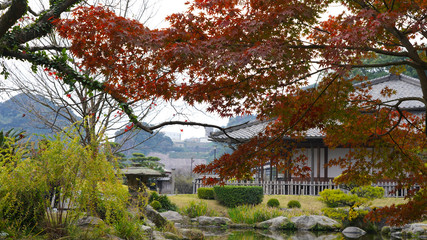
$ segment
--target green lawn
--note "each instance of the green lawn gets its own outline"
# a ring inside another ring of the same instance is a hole
[[[313,214],[320,214],[322,208],[327,206],[319,200],[317,196],[286,195],[264,195],[264,198],[262,204],[265,205],[269,199],[274,198],[278,199],[280,203],[280,207],[285,208],[287,207],[287,203],[291,200],[298,200],[301,204],[301,209],[306,212]],[[188,205],[192,201],[198,202],[199,201],[203,201],[207,203],[208,209],[214,210],[221,216],[227,216],[227,208],[221,205],[215,200],[208,200],[198,199],[196,194],[182,194],[178,195],[173,195],[169,196],[170,200],[174,203],[180,208]],[[404,203],[406,201],[402,198],[384,198],[374,200],[371,205],[379,207],[388,205]]]

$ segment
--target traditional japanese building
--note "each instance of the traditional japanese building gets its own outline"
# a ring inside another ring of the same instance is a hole
[[[341,174],[342,170],[337,166],[329,167],[325,167],[328,160],[340,157],[344,157],[349,150],[348,148],[341,148],[329,149],[323,141],[324,135],[320,129],[311,129],[306,132],[305,140],[297,143],[297,147],[305,154],[308,159],[308,165],[311,169],[310,179],[304,180],[317,181],[328,181]],[[421,84],[419,80],[405,75],[389,75],[371,80],[368,85],[371,86],[369,93],[374,99],[377,98],[391,105],[395,103],[400,99],[410,97],[422,98]],[[260,133],[268,126],[269,121],[261,121],[255,120],[248,123],[229,128],[225,132],[214,132],[210,134],[210,140],[214,142],[223,143],[233,146],[246,142]],[[290,180],[296,178],[287,173],[279,171],[273,167],[267,165],[261,167],[259,172],[256,177],[257,180]],[[399,106],[402,110],[410,112],[414,114],[425,114],[425,106],[423,102],[415,100],[401,102]],[[381,96],[381,91],[386,87],[396,90],[396,93],[390,97]]]

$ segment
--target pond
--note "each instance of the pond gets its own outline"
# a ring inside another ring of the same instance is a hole
[[[345,237],[342,233],[338,232],[320,232],[298,231],[284,231],[272,232],[267,230],[241,229],[230,229],[210,228],[205,229],[201,229],[204,233],[207,240],[218,240],[222,239],[233,240],[268,240],[275,239],[284,240],[288,239],[297,240],[328,240],[351,239]],[[368,234],[356,239],[361,240],[387,240],[391,238],[384,236],[382,236],[379,234]]]

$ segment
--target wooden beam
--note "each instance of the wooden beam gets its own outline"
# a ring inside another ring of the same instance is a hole
[[[317,158],[317,178],[319,182],[320,180],[320,176],[321,170],[320,172],[321,162],[321,149],[320,147],[316,148],[318,149]]]
[[[328,147],[325,147],[324,150],[324,177],[326,181],[328,178],[328,167],[326,166],[328,162]]]

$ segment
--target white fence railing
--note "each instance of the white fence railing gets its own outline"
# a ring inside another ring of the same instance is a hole
[[[326,189],[341,189],[345,192],[347,190],[340,188],[340,185],[335,185],[331,180],[327,182],[317,181],[296,181],[290,180],[292,181],[227,181],[225,185],[244,186],[262,186],[265,195],[310,195],[317,196],[322,191]],[[380,182],[372,185],[375,186],[383,187],[385,191],[385,197],[405,197],[407,194],[407,189],[396,190],[397,183],[393,182]],[[212,187],[203,184],[201,179],[197,179],[193,181],[193,193],[197,193],[197,189],[201,187]]]

